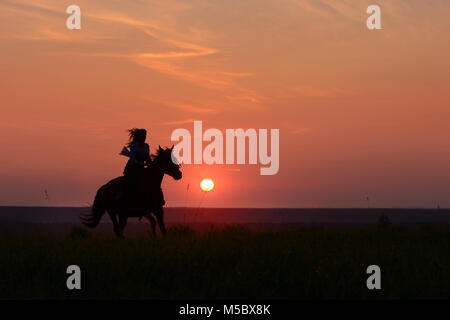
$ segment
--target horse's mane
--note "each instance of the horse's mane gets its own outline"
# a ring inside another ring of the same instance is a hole
[[[156,153],[152,153],[150,156],[152,161],[153,161],[157,158],[161,156],[163,152],[165,152],[170,149],[166,147],[164,149],[160,148],[157,149]]]

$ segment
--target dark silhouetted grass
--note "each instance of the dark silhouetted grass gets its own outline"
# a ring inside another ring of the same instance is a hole
[[[65,238],[36,237],[0,240],[0,299],[80,298],[85,299],[97,298],[200,299],[238,298],[313,299],[333,298],[380,299],[415,298],[450,298],[450,231],[426,227],[414,230],[390,227],[356,231],[329,231],[318,229],[275,230],[256,232],[237,226],[198,235],[188,228],[180,226],[170,229],[167,237],[129,237],[125,239],[104,236],[94,237],[85,231],[75,229]],[[372,264],[380,265],[382,274],[382,291],[369,291],[366,287],[366,267]],[[72,264],[80,265],[82,272],[82,290],[66,290],[66,267]]]

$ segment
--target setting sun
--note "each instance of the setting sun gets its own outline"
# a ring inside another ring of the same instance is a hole
[[[207,192],[212,190],[214,187],[214,183],[211,179],[207,178],[201,181],[200,186],[202,190]]]

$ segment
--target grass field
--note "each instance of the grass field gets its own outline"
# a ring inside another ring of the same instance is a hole
[[[391,299],[414,298],[450,298],[450,230],[427,227],[416,229],[389,228],[346,231],[334,231],[315,229],[276,230],[255,232],[236,226],[197,235],[185,227],[172,227],[167,237],[154,238],[139,236],[121,239],[105,236],[93,236],[81,229],[75,229],[66,237],[30,237],[0,240],[0,299],[45,299],[49,298],[98,299],[110,298],[129,299],[219,299],[223,298],[328,299]],[[81,290],[67,290],[66,285],[66,267],[73,264],[80,265],[82,274]],[[366,286],[366,267],[373,264],[380,265],[382,290],[368,290]]]

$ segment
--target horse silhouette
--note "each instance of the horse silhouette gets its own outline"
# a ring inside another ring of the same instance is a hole
[[[110,181],[98,189],[93,205],[89,213],[79,216],[82,222],[86,227],[94,228],[98,225],[104,213],[107,212],[112,220],[114,232],[119,237],[123,237],[123,231],[127,223],[128,217],[146,217],[150,222],[152,230],[152,234],[156,235],[156,220],[163,235],[167,234],[163,217],[163,206],[161,184],[165,173],[177,180],[182,179],[182,174],[180,170],[180,166],[174,163],[171,156],[173,148],[167,148],[163,149],[159,146],[156,155],[152,155],[153,160],[149,166],[143,169],[140,181],[132,200],[123,197],[127,185],[124,176],[118,177]]]

